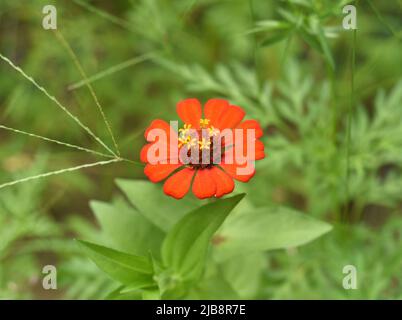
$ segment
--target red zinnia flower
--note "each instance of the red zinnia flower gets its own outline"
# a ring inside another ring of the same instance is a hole
[[[141,151],[141,161],[147,163],[144,170],[145,175],[153,182],[158,182],[168,178],[164,184],[163,191],[168,195],[178,199],[184,197],[192,185],[192,190],[195,196],[201,199],[212,197],[220,197],[233,191],[234,187],[234,179],[243,182],[249,181],[255,173],[254,161],[265,157],[263,143],[258,139],[264,134],[257,120],[243,120],[245,113],[239,106],[230,105],[228,101],[221,99],[211,99],[205,105],[203,113],[200,102],[196,99],[187,99],[177,103],[177,112],[185,126],[177,132],[165,121],[158,119],[154,120],[145,132],[145,137],[149,143],[145,145]],[[150,159],[150,152],[157,143],[164,146],[167,158],[155,163]],[[238,132],[232,135],[237,138],[240,134],[242,139],[227,140],[221,132]],[[241,147],[243,151],[243,158],[235,157],[229,157],[229,152],[236,153],[235,148]],[[163,132],[166,139],[156,138],[155,135],[150,134],[155,128],[157,132]],[[238,172],[243,168],[252,163],[252,169],[242,173]],[[247,135],[250,131],[254,132],[250,142]],[[222,144],[217,144],[215,138],[222,138]],[[184,162],[183,155],[190,156],[190,160]],[[252,148],[252,156],[244,152]],[[200,153],[207,156],[201,159]],[[190,129],[197,135],[190,134]],[[205,158],[208,162],[202,162]]]

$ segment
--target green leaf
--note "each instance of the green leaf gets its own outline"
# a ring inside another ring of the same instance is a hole
[[[281,31],[285,29],[290,29],[292,25],[286,22],[274,20],[263,20],[257,22],[255,27],[245,32],[244,34],[247,35],[260,32],[274,32]]]
[[[303,38],[305,42],[311,46],[312,48],[321,53],[324,54],[323,49],[320,42],[315,36],[311,34],[307,31],[302,28],[300,29],[299,29],[301,37]]]
[[[252,212],[246,212],[235,217],[226,223],[219,234],[219,238],[223,240],[214,247],[214,254],[217,260],[220,261],[246,253],[293,247],[302,245],[330,231],[332,227],[328,224],[315,219],[307,215],[292,209],[283,207],[267,207],[256,209]]]
[[[197,282],[197,286],[193,287],[186,298],[194,300],[236,300],[241,298],[239,296],[233,288],[231,283],[226,279],[223,271],[217,270],[215,273],[209,276],[204,276],[198,284]]]
[[[300,15],[298,16],[287,10],[280,8],[277,11],[283,18],[292,24],[297,26],[300,22],[301,18]]]
[[[142,293],[142,299],[145,300],[160,300],[161,298],[160,294],[158,289],[147,289],[149,290],[144,290]]]
[[[317,26],[318,36],[319,42],[322,48],[322,52],[323,52],[325,57],[331,68],[333,71],[335,68],[335,64],[334,59],[331,52],[328,42],[323,29],[321,25],[319,23]]]
[[[235,291],[241,299],[255,299],[261,280],[261,275],[263,270],[266,265],[266,258],[263,252],[258,252],[250,254],[246,253],[224,261],[220,266],[221,267],[223,276]]]
[[[215,201],[199,208],[189,213],[178,222],[168,234],[162,246],[162,256],[164,264],[184,279],[189,280],[197,279],[202,273],[211,238],[216,231],[221,225],[232,210],[241,200],[244,196],[244,193],[230,198]]]
[[[149,284],[145,284],[137,282],[136,282],[122,288],[119,293],[122,294],[130,293],[134,291],[138,291],[145,288],[148,290],[150,288],[156,289],[156,284],[154,283]]]
[[[313,7],[312,3],[306,0],[288,0],[288,1],[297,5],[303,6],[307,8],[311,8]]]
[[[199,206],[199,203],[187,198],[183,199],[179,201],[169,197],[164,194],[160,185],[154,184],[148,181],[140,180],[130,180],[118,179],[117,184],[126,195],[129,200],[138,210],[142,214],[157,227],[164,231],[168,231],[173,225],[189,211]]]
[[[154,284],[152,277],[153,273],[152,265],[147,257],[133,255],[114,250],[106,247],[84,241],[78,240],[84,250],[90,259],[93,260],[98,267],[112,278],[126,285],[130,285],[131,286],[135,284],[145,286]]]
[[[270,46],[281,41],[285,39],[289,34],[288,30],[284,31],[275,33],[266,38],[262,41],[260,45],[261,47],[265,47]]]
[[[164,233],[150,222],[133,207],[121,199],[118,199],[111,204],[97,201],[92,201],[90,205],[96,216],[107,239],[107,243],[119,250],[138,255],[147,255],[150,251],[158,257],[160,253],[160,247],[164,237]]]

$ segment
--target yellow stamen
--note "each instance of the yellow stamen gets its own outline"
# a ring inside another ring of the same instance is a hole
[[[212,126],[208,128],[209,137],[210,136],[216,136],[218,133],[218,129],[216,129]]]
[[[196,145],[196,139],[191,137],[192,136],[188,136],[186,137],[179,137],[179,145],[178,143],[179,148],[183,146],[184,145],[186,145],[188,149]]]
[[[185,136],[191,128],[191,124],[184,124],[184,128],[181,128],[180,127],[179,132],[182,136]]]
[[[208,119],[200,119],[200,125],[202,128],[206,128],[209,124],[210,120]]]
[[[182,147],[182,146],[187,144],[188,140],[189,137],[183,138],[184,137],[179,137],[178,139],[179,143],[178,146],[181,147]]]
[[[200,146],[201,151],[203,149],[210,149],[210,145],[211,143],[210,141],[205,139],[206,138],[202,138],[202,141],[198,141],[198,143]]]
[[[189,149],[194,146],[196,145],[196,140],[197,139],[193,138],[191,139],[190,139],[187,145],[188,149]]]

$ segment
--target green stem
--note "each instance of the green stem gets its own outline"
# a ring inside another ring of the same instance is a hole
[[[352,113],[356,105],[355,88],[355,76],[354,78],[356,59],[356,49],[357,29],[353,30],[352,41],[351,66],[351,76],[350,81],[351,89],[350,102],[349,107],[347,111],[346,146],[346,154],[345,191],[346,194],[345,199],[345,206],[344,215],[342,220],[345,221],[350,214],[348,204],[350,197],[350,191],[349,187],[350,177],[350,147],[351,137],[352,117]]]

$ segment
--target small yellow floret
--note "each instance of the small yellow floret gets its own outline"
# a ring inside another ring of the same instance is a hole
[[[208,128],[209,137],[210,136],[216,136],[218,133],[218,129],[217,129],[212,126]]]
[[[210,149],[210,145],[211,143],[210,141],[205,139],[206,138],[202,138],[202,141],[198,141],[198,143],[200,146],[201,151],[203,149]]]
[[[206,128],[209,124],[210,120],[208,119],[200,119],[200,125],[202,128]]]
[[[191,124],[184,124],[184,128],[181,128],[180,127],[179,132],[182,136],[185,136],[191,128]]]

